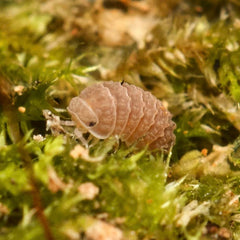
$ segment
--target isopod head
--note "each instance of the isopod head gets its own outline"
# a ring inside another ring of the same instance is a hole
[[[105,87],[101,84],[96,84],[86,88],[81,92],[79,96],[72,99],[68,108],[68,110],[72,116],[73,121],[75,121],[77,126],[80,131],[84,132],[88,131],[97,138],[102,139],[106,139],[112,134],[115,127],[116,119],[116,108],[114,98],[111,94],[108,88]],[[85,131],[82,131],[82,128],[85,128]]]
[[[67,109],[71,115],[72,116],[72,120],[76,123],[77,128],[81,129],[82,132],[90,131],[88,130],[97,124],[98,124],[98,119],[96,115],[96,114],[88,103],[82,99],[78,97],[74,97],[71,101]]]

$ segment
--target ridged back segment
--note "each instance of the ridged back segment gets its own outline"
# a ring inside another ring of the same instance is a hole
[[[115,127],[116,121],[116,107],[114,98],[111,94],[108,88],[104,87],[102,83],[100,83],[86,88],[80,93],[79,97],[83,99],[92,109],[95,112],[98,119],[98,124],[94,125],[94,123],[92,124],[93,126],[89,129],[88,129],[91,134],[98,138],[103,139],[107,138],[108,137],[112,134]]]
[[[171,116],[169,112],[167,111],[159,100],[157,100],[157,113],[155,116],[154,123],[150,128],[144,137],[141,139],[140,140],[137,145],[139,147],[143,147],[147,145],[145,144],[150,144],[156,140],[158,138],[164,136],[164,132],[166,128],[170,125],[171,121]]]
[[[158,138],[153,142],[149,145],[149,149],[152,150],[154,150],[159,149],[159,150],[163,149],[168,150],[174,145],[175,141],[175,136],[173,132],[176,127],[176,125],[175,123],[171,121],[171,124],[164,130],[164,134],[163,136]]]
[[[122,86],[127,90],[128,95],[130,98],[130,107],[131,111],[129,116],[128,121],[120,136],[123,141],[125,141],[134,131],[143,117],[144,115],[143,109],[145,104],[143,100],[143,91],[139,88],[135,87],[137,86],[126,84],[128,83],[124,83]]]
[[[133,143],[145,135],[152,125],[155,124],[154,120],[155,116],[157,113],[157,108],[156,103],[157,105],[157,99],[150,93],[142,90],[143,94],[144,107],[143,109],[144,115],[143,117],[132,134],[126,139],[126,142],[128,145]]]
[[[121,135],[122,132],[126,125],[128,121],[131,110],[131,108],[130,104],[131,100],[128,94],[127,89],[122,86],[119,82],[115,82],[109,81],[111,82],[104,82],[103,85],[108,88],[110,92],[114,98],[114,102],[116,107],[116,121],[115,128],[112,134],[115,135]]]

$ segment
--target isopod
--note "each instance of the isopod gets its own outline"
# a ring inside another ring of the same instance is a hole
[[[129,146],[130,145],[135,143],[137,147],[141,148],[147,146],[152,150],[157,149],[169,150],[175,141],[175,136],[173,132],[176,126],[176,125],[172,120],[172,115],[163,105],[160,100],[159,100],[149,92],[135,86],[124,83],[109,81],[98,83],[84,89],[79,96],[72,98],[67,109],[80,132],[89,132],[95,137],[99,139],[105,139],[111,136],[117,136]]]

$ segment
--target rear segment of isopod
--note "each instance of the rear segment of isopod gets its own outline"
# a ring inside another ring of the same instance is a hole
[[[151,150],[158,149],[163,149],[168,150],[174,145],[175,141],[175,136],[173,132],[174,128],[175,130],[176,125],[175,123],[171,121],[170,125],[164,130],[164,135],[158,138],[153,142],[149,145],[149,149],[153,149]]]
[[[146,133],[138,142],[137,146],[139,147],[143,147],[147,145],[149,145],[157,139],[162,137],[165,136],[165,130],[170,126],[172,126],[171,115],[165,108],[159,100],[157,100],[157,114],[155,115],[154,122],[150,128]]]

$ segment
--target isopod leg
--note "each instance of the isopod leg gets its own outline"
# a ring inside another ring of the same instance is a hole
[[[74,131],[74,135],[75,135],[77,139],[79,139],[84,147],[88,149],[95,145],[99,140],[100,139],[94,138],[91,134],[88,138],[87,140],[83,135],[85,133],[76,128]],[[91,144],[88,143],[92,142],[91,143]]]
[[[84,138],[83,134],[84,133],[79,130],[80,129],[75,128],[74,133],[77,139],[79,139],[85,148],[89,148],[89,141]]]

